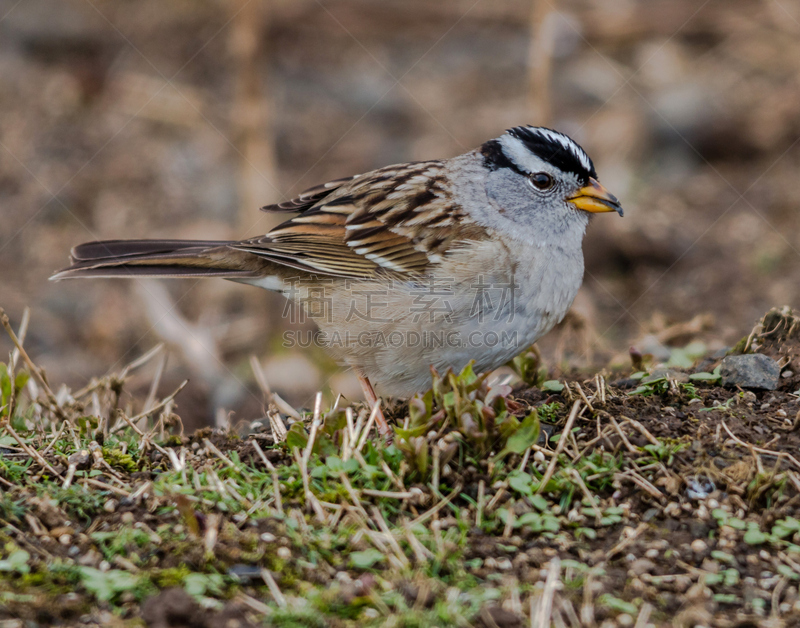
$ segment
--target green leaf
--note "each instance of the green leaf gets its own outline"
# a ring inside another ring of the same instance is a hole
[[[756,527],[750,527],[745,533],[743,538],[744,542],[750,545],[756,545],[764,543],[768,540],[768,535],[764,533]]]
[[[736,560],[734,556],[728,553],[718,550],[714,550],[710,552],[710,557],[718,561],[723,562],[730,564],[736,564]]]
[[[540,425],[537,411],[533,410],[522,422],[514,433],[507,440],[505,446],[495,458],[496,462],[510,453],[520,454],[527,450],[539,440]]]
[[[26,385],[30,378],[30,374],[25,371],[20,371],[15,378],[15,384],[16,394],[18,394]]]
[[[532,505],[540,511],[544,511],[548,509],[548,503],[546,499],[542,496],[537,494],[538,495],[533,495],[530,499]]]
[[[528,512],[519,516],[515,521],[515,527],[524,527],[529,528],[535,532],[541,531],[542,527],[542,517],[538,513]],[[506,517],[507,519],[507,512]]]
[[[780,564],[775,568],[780,574],[787,578],[794,580],[800,580],[800,575],[796,571],[787,565]]]
[[[83,586],[100,601],[110,601],[119,593],[131,590],[136,587],[139,581],[138,577],[125,571],[119,570],[110,570],[105,572],[89,567],[79,567]]]
[[[622,613],[626,613],[632,616],[636,616],[638,612],[637,606],[629,602],[620,599],[608,594],[603,594],[598,598],[598,602],[602,605]]]
[[[690,380],[701,381],[716,381],[720,379],[720,375],[716,375],[712,373],[704,372],[697,372],[699,373],[690,374],[689,377]]]
[[[546,391],[559,392],[563,391],[565,387],[562,383],[557,380],[546,380],[542,385],[542,390]]]
[[[288,431],[285,442],[286,446],[290,451],[296,448],[304,450],[308,443],[308,436],[302,423],[296,421]]]
[[[728,512],[720,508],[715,508],[717,509],[712,510],[712,516],[719,522],[723,524],[730,516]]]
[[[598,533],[592,528],[584,527],[580,527],[575,530],[576,537],[584,536],[589,539],[592,540],[596,539]]]
[[[17,549],[10,554],[6,559],[0,561],[0,571],[10,572],[14,572],[22,574],[26,574],[30,572],[30,568],[27,563],[30,558],[30,554],[26,550]]]
[[[560,522],[558,518],[552,515],[545,514],[542,518],[542,526],[545,531],[552,532],[558,532],[560,528]]]
[[[11,391],[11,383],[6,364],[0,363],[0,405],[4,405],[10,397]]]
[[[194,596],[200,596],[208,594],[206,593],[217,594],[222,594],[223,578],[220,574],[191,573],[186,575],[184,582],[184,587],[187,593]]]
[[[372,548],[366,550],[354,552],[350,556],[350,564],[357,569],[368,569],[377,563],[384,561],[384,555],[376,549]]]
[[[458,377],[459,382],[467,385],[468,386],[474,383],[478,379],[474,372],[473,367],[474,361],[470,361],[462,370]]]
[[[513,471],[508,477],[509,487],[521,494],[526,495],[531,495],[533,481],[532,476],[527,473],[517,471]]]

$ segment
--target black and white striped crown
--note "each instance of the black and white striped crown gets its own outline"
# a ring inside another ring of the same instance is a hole
[[[510,168],[524,175],[531,174],[523,156],[525,151],[565,172],[575,174],[579,181],[585,184],[590,177],[597,178],[594,164],[582,147],[565,134],[545,127],[519,126],[508,130],[506,134],[500,138],[485,143],[481,149],[488,167],[494,168]]]

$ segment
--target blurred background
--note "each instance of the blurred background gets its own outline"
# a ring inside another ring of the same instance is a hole
[[[158,394],[165,395],[187,377],[192,381],[178,398],[178,410],[188,426],[256,418],[263,413],[249,358],[256,355],[272,387],[294,404],[309,406],[321,387],[359,398],[358,384],[319,351],[283,348],[282,334],[289,326],[280,297],[219,280],[47,282],[48,275],[66,264],[70,247],[87,240],[124,237],[237,238],[265,233],[275,222],[258,207],[284,200],[314,184],[396,162],[454,156],[521,124],[544,124],[571,134],[592,155],[603,183],[624,201],[625,219],[606,215],[594,220],[585,243],[587,276],[572,314],[541,346],[551,368],[624,364],[630,345],[654,354],[700,341],[708,352],[737,342],[770,306],[798,304],[800,277],[800,2],[793,0],[311,0],[0,0],[0,303],[17,326],[27,305],[32,311],[26,348],[53,380],[75,387],[123,366],[162,341],[169,349],[135,376],[129,388],[146,392],[159,370]]]

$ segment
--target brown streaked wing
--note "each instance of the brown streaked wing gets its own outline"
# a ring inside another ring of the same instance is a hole
[[[296,197],[286,201],[261,207],[261,211],[270,212],[302,212],[309,209],[337,190],[337,189],[350,182],[361,175],[352,176],[338,179],[314,186],[302,192]]]
[[[462,225],[469,226],[471,222],[455,203],[448,191],[443,162],[431,161],[383,168],[355,178],[348,184],[344,184],[322,202],[278,226],[264,237],[238,243],[235,248],[262,256],[277,263],[317,273],[349,277],[366,277],[382,272],[416,275],[424,273],[429,264],[439,260],[451,242],[459,237]]]

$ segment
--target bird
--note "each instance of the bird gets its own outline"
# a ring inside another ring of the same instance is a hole
[[[610,211],[623,215],[620,201],[600,184],[594,164],[583,148],[567,135],[548,127],[517,126],[471,150],[451,158],[392,165],[314,186],[288,201],[262,207],[262,211],[294,214],[262,236],[236,241],[159,239],[93,241],[72,248],[69,267],[55,273],[50,279],[217,277],[281,293],[317,324],[315,339],[357,375],[368,404],[377,409],[376,423],[381,435],[389,438],[392,431],[379,406],[379,395],[403,397],[429,389],[431,368],[458,372],[472,361],[474,370],[484,372],[500,367],[548,332],[565,317],[582,282],[584,271],[582,244],[591,215]]]

